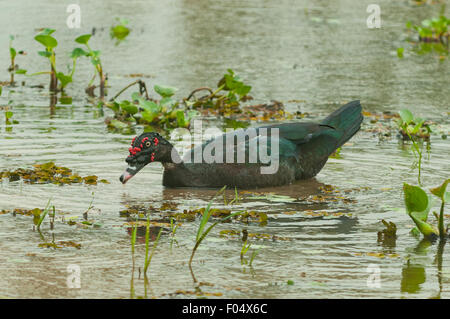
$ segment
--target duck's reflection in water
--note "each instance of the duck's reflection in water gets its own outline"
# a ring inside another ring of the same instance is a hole
[[[186,209],[196,209],[204,207],[212,200],[212,207],[216,208],[229,209],[234,212],[241,210],[265,212],[268,217],[267,230],[271,229],[277,232],[287,230],[295,239],[301,239],[303,234],[318,236],[317,240],[329,240],[331,236],[339,234],[349,234],[354,229],[358,222],[357,218],[348,214],[351,210],[351,206],[347,204],[344,215],[329,218],[325,215],[315,214],[305,216],[302,212],[313,212],[336,211],[336,207],[325,197],[320,201],[309,201],[305,198],[323,195],[323,190],[327,185],[314,179],[302,180],[286,186],[245,190],[226,189],[222,194],[217,195],[219,189],[197,188],[166,188],[161,185],[161,191],[159,196],[153,192],[148,198],[134,198],[128,194],[123,194],[122,205],[129,207],[143,207],[144,212],[147,207],[153,221],[169,223],[170,220],[164,212],[182,212]],[[159,231],[157,226],[152,225],[152,233],[154,238]],[[142,231],[145,236],[145,228],[138,231],[138,237]],[[285,212],[295,212],[291,215],[283,214]],[[236,201],[236,191],[239,197]],[[266,200],[263,195],[269,195]],[[233,201],[232,205],[228,204]],[[273,198],[269,197],[273,194]],[[344,238],[336,238],[339,240]]]

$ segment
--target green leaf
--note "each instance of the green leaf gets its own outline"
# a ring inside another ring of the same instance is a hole
[[[62,88],[63,88],[68,85],[68,84],[72,82],[72,77],[70,75],[66,75],[61,72],[57,72],[56,76],[57,78],[61,83]]]
[[[177,89],[175,88],[162,86],[156,85],[155,84],[154,89],[158,94],[164,98],[165,97],[170,97],[174,95]]]
[[[143,99],[141,95],[137,92],[133,92],[131,95],[132,100],[135,101],[141,101],[139,100]]]
[[[122,101],[120,104],[121,109],[132,115],[136,114],[139,110],[137,106],[130,102],[125,100],[126,101]]]
[[[11,111],[6,111],[5,114],[6,119],[8,120],[13,116],[13,112]]]
[[[412,212],[423,212],[427,210],[429,203],[429,199],[427,195],[424,190],[417,186],[410,185],[405,182],[403,187],[404,193],[405,204],[409,215]]]
[[[166,97],[162,98],[159,102],[159,105],[162,107],[171,107],[176,103],[172,98],[168,97]]]
[[[14,72],[17,74],[26,74],[27,72],[27,70],[23,69],[19,69]]]
[[[448,192],[446,192],[446,190],[447,186],[450,181],[450,179],[445,180],[442,185],[431,189],[430,190],[432,194],[440,198],[442,201],[447,202],[449,196],[450,196]]]
[[[2,86],[0,86],[0,97],[2,93]]]
[[[401,109],[403,110],[399,111],[399,114],[401,118],[405,124],[408,124],[413,121],[414,117],[412,113],[407,109]]]
[[[110,125],[117,129],[123,129],[128,127],[128,125],[127,124],[122,122],[115,119],[112,119],[110,123]]]
[[[41,34],[34,37],[35,40],[43,45],[47,48],[49,48],[51,49],[56,47],[57,45],[58,44],[56,39],[49,35],[45,35]]]
[[[71,58],[74,59],[78,58],[82,56],[88,56],[88,52],[85,51],[81,48],[75,48],[72,52],[71,54]]]
[[[90,39],[91,38],[91,34],[84,34],[86,35],[82,35],[76,38],[75,40],[77,43],[84,44],[86,45]]]
[[[130,32],[130,29],[123,25],[116,25],[118,26],[111,27],[111,37],[113,38],[117,38],[118,40],[122,40],[126,38]]]
[[[10,55],[13,60],[16,56],[17,54],[17,53],[15,49],[11,47],[10,48]]]
[[[184,111],[182,110],[178,110],[176,114],[177,122],[178,126],[181,127],[186,127],[188,123],[186,123]]]
[[[152,101],[145,100],[142,98],[140,99],[139,100],[139,104],[141,108],[145,110],[145,112],[156,115],[159,113],[161,109],[159,105]]]
[[[439,233],[437,229],[431,225],[426,222],[422,220],[420,216],[419,215],[418,217],[416,212],[412,212],[410,215],[411,219],[412,218],[420,232],[426,237],[439,236]]]
[[[158,114],[156,114],[152,112],[147,111],[143,111],[142,113],[141,111],[142,118],[149,123],[152,123],[155,118],[156,118]]]
[[[403,58],[404,56],[404,49],[405,48],[401,47],[397,49],[397,55],[399,58]]]
[[[50,53],[52,52],[46,51],[38,51],[38,54],[41,56],[48,58],[50,58],[52,54]]]
[[[46,28],[42,31],[41,31],[40,35],[50,35],[55,32],[55,29]]]

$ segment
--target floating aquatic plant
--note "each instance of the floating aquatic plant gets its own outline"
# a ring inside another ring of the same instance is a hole
[[[448,56],[449,50],[449,41],[450,33],[448,27],[450,24],[450,20],[443,15],[438,18],[426,19],[422,21],[420,25],[416,25],[409,21],[406,24],[407,29],[416,31],[417,36],[417,40],[412,40],[417,42],[418,46],[414,50],[419,54],[425,54],[434,51],[440,54],[440,58],[443,59]],[[404,50],[402,47],[397,50],[397,55],[402,59]]]
[[[219,81],[215,90],[207,87],[203,87],[196,89],[184,100],[187,105],[196,108],[212,108],[218,110],[222,115],[230,113],[241,113],[240,102],[250,99],[248,95],[252,87],[244,83],[238,75],[233,70],[229,69]],[[208,91],[209,94],[193,101],[190,100],[197,93],[201,91]]]
[[[115,128],[121,128],[130,124],[139,124],[167,130],[178,127],[186,128],[189,127],[191,120],[199,113],[192,110],[186,110],[179,107],[179,103],[172,98],[176,90],[175,88],[155,85],[153,90],[161,96],[160,100],[155,100],[144,97],[141,93],[135,92],[131,96],[132,100],[123,100],[119,102],[115,100],[105,104],[108,107],[114,111],[114,121],[109,119],[108,123]]]
[[[418,139],[429,141],[431,131],[430,127],[426,124],[424,119],[413,116],[412,112],[406,109],[404,109],[399,112],[400,117],[397,121],[401,134],[404,140],[407,139],[411,140],[413,144],[413,149],[418,156],[418,180],[419,186],[421,183],[421,167],[423,155],[422,154],[422,150],[418,143]]]
[[[17,54],[22,55],[26,53],[22,50],[17,51],[12,45],[13,41],[16,38],[12,35],[10,35],[9,49],[10,55],[10,65],[8,69],[8,71],[10,74],[10,85],[14,85],[15,81],[14,80],[14,75],[17,74],[23,74],[27,71],[19,68],[19,67],[15,62],[15,60],[17,56]]]
[[[447,236],[447,232],[444,226],[444,206],[446,202],[450,201],[450,193],[445,190],[450,180],[448,178],[441,186],[431,189],[432,194],[440,198],[442,203],[440,213],[439,215],[434,214],[438,222],[438,228],[437,228],[428,222],[428,216],[432,203],[431,199],[421,187],[410,185],[405,182],[403,187],[405,204],[408,214],[417,226],[417,230],[427,238],[434,238],[439,237],[443,239]]]
[[[117,24],[111,27],[110,32],[111,37],[112,39],[116,39],[116,41],[115,45],[117,45],[121,42],[129,35],[130,31],[130,30],[127,26],[127,25],[129,21],[126,19],[120,18],[116,18]]]
[[[91,34],[86,34],[78,37],[75,40],[77,43],[85,45],[88,51],[86,53],[83,49],[78,49],[79,54],[85,56],[89,58],[91,63],[95,68],[95,72],[93,77],[89,83],[87,89],[86,87],[86,91],[90,96],[94,96],[93,92],[96,87],[93,84],[94,81],[97,75],[99,76],[99,83],[100,97],[103,101],[105,95],[106,79],[106,75],[103,69],[100,57],[100,50],[92,50],[89,44],[89,41],[91,37]]]
[[[66,167],[57,166],[52,162],[42,164],[35,164],[33,169],[24,169],[20,168],[13,171],[4,171],[0,172],[0,181],[4,178],[8,178],[10,182],[13,182],[21,179],[26,183],[32,184],[51,183],[62,185],[67,184],[84,183],[90,185],[95,185],[99,182],[104,183],[110,183],[104,179],[98,180],[98,177],[94,175],[82,177],[82,176],[73,173],[72,170]]]

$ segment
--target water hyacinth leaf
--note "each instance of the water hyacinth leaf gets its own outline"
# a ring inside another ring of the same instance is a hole
[[[38,53],[39,55],[47,58],[51,57],[52,53],[51,55],[51,52],[47,51],[38,51]]]
[[[139,100],[143,99],[141,95],[137,92],[133,92],[131,95],[132,100],[135,101],[141,101]]]
[[[430,190],[432,194],[440,198],[442,201],[447,202],[448,202],[450,195],[450,193],[446,191],[447,186],[450,181],[450,179],[445,180],[442,185],[431,189]]]
[[[413,121],[414,118],[412,112],[407,109],[403,109],[399,111],[399,114],[401,118],[405,124],[408,124]]]
[[[5,114],[6,119],[8,120],[13,116],[13,112],[9,111],[6,111]]]
[[[410,215],[420,232],[426,237],[439,236],[439,233],[437,229],[423,220],[422,219],[423,216],[416,212],[412,212]]]
[[[158,94],[164,98],[165,97],[170,97],[174,95],[177,89],[172,87],[168,87],[157,85],[156,86],[155,84],[154,89]]]
[[[43,45],[47,48],[55,48],[57,45],[58,44],[56,39],[49,35],[44,35],[40,34],[40,35],[35,36],[35,40]]]
[[[75,48],[72,52],[70,57],[73,59],[74,59],[78,58],[82,56],[86,56],[89,54],[81,48]]]
[[[11,47],[10,50],[10,55],[13,60],[16,56],[17,54],[17,53],[15,49]]]
[[[147,111],[143,111],[142,113],[141,111],[141,115],[143,119],[149,123],[152,123],[153,121],[157,116],[157,114],[152,112]]]
[[[68,84],[72,82],[72,77],[68,75],[66,75],[61,72],[57,72],[56,76],[61,83],[61,85],[63,88]]]
[[[110,125],[117,129],[123,129],[128,127],[128,125],[127,124],[115,119],[112,119],[110,123]]]
[[[183,110],[178,110],[176,114],[177,122],[178,126],[180,127],[184,127],[188,126],[185,124],[187,124],[185,119],[185,115]]]
[[[409,215],[412,212],[423,212],[427,210],[429,206],[429,199],[427,195],[424,190],[417,186],[410,185],[404,182],[404,188],[403,186],[405,203]]]
[[[46,28],[42,31],[41,31],[40,35],[49,35],[53,34],[56,30],[54,29]]]
[[[126,38],[130,32],[130,29],[125,26],[121,24],[111,28],[111,38],[117,38],[118,40],[122,40]]]
[[[16,70],[15,73],[18,74],[26,74],[27,72],[27,70],[23,69],[18,69],[20,70]]]
[[[90,38],[91,38],[91,34],[85,34],[80,36],[75,39],[76,42],[82,44],[87,44]]]
[[[165,107],[172,107],[175,103],[175,102],[172,98],[168,97],[166,97],[162,98],[159,102],[160,106]]]
[[[133,104],[128,101],[124,101],[120,103],[120,108],[130,114],[133,115],[137,113],[139,111],[137,106]]]
[[[145,100],[142,98],[140,99],[139,100],[139,104],[141,108],[145,110],[145,112],[146,112],[155,116],[160,112],[160,106],[155,103],[155,102],[147,100]]]
[[[114,111],[114,113],[115,113],[119,112],[120,108],[120,104],[114,101],[113,103],[109,103],[105,104],[107,107]]]
[[[399,58],[403,58],[404,56],[404,49],[405,48],[401,47],[397,49],[397,55]]]

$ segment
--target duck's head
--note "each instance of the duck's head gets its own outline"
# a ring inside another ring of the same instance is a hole
[[[159,134],[154,132],[147,133],[144,133],[137,137],[133,138],[129,152],[130,153],[126,159],[128,167],[120,177],[120,181],[124,184],[141,170],[143,167],[152,162],[170,162],[170,160],[172,145]]]

